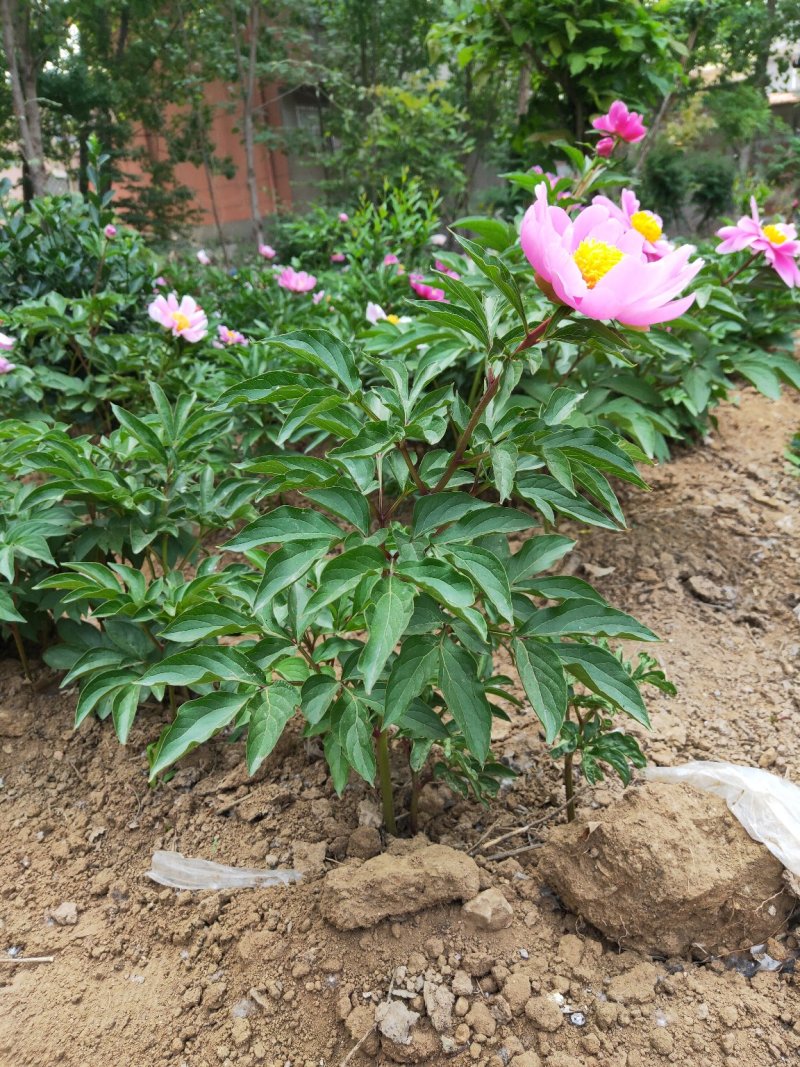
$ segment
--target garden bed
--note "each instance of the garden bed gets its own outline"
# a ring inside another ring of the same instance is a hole
[[[652,961],[604,942],[544,892],[535,847],[562,816],[557,767],[548,765],[535,718],[520,711],[495,724],[496,752],[523,774],[488,810],[454,797],[442,786],[426,786],[421,799],[421,829],[435,841],[472,851],[482,868],[481,887],[498,886],[513,905],[513,922],[500,932],[475,932],[455,903],[362,931],[338,932],[318,914],[321,862],[330,870],[369,846],[374,833],[352,833],[374,813],[374,794],[358,779],[337,802],[318,746],[290,728],[253,780],[247,778],[239,747],[219,739],[191,754],[168,784],[149,790],[144,746],[157,732],[153,713],[140,713],[126,748],[120,747],[109,725],[90,718],[76,734],[70,729],[76,693],[23,683],[15,661],[0,667],[0,833],[5,847],[0,889],[0,1063],[86,1067],[122,1061],[132,1065],[339,1065],[368,1030],[375,1004],[386,997],[395,967],[408,968],[402,981],[457,982],[464,1002],[456,1005],[451,1056],[440,1045],[396,1046],[393,1053],[431,1064],[473,1062],[497,1067],[529,1049],[548,1067],[646,1067],[666,1058],[707,1065],[793,1062],[800,1052],[800,1010],[794,973],[761,973],[750,979],[718,962]],[[710,758],[757,764],[800,781],[799,627],[796,576],[800,567],[800,485],[782,455],[800,416],[797,393],[772,402],[747,390],[740,409],[726,406],[708,442],[649,473],[654,492],[625,491],[628,534],[586,531],[569,567],[664,638],[658,653],[679,695],[651,697],[653,731],[641,737],[648,758],[658,764]],[[143,877],[157,848],[245,866],[311,864],[305,883],[284,889],[192,894],[162,888]],[[531,1011],[505,1020],[492,995],[500,989],[510,1004],[511,971],[529,978],[534,996],[557,990],[586,1018],[583,1025],[557,1020],[553,1032]],[[610,804],[620,788],[616,782],[579,795],[579,809]],[[371,1034],[348,1064],[391,1061]],[[49,964],[10,963],[12,947],[22,957],[54,956]],[[797,930],[776,944],[791,955],[800,934]],[[504,835],[534,823],[528,834]]]

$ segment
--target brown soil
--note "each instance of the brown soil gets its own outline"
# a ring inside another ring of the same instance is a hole
[[[424,1015],[426,1002],[447,1006],[450,984],[459,991],[449,1054],[425,1019],[412,1046],[379,1044],[372,1033],[348,1061],[348,1067],[417,1056],[417,1063],[503,1066],[525,1051],[521,1067],[641,1067],[666,1062],[711,1067],[796,1063],[800,1057],[800,996],[792,970],[746,978],[721,960],[661,962],[615,948],[565,910],[545,888],[536,846],[562,816],[560,787],[533,721],[520,711],[498,729],[498,750],[523,773],[488,811],[428,785],[423,800],[423,830],[435,842],[474,851],[482,888],[498,887],[514,909],[511,925],[491,933],[467,922],[459,903],[442,905],[364,930],[336,931],[320,915],[321,862],[330,870],[347,861],[348,843],[360,856],[375,837],[364,830],[375,811],[372,792],[354,782],[340,802],[332,795],[320,751],[290,730],[253,782],[246,780],[239,745],[220,741],[195,752],[163,789],[147,789],[144,748],[159,726],[154,716],[140,716],[127,749],[117,745],[109,724],[93,722],[72,733],[75,692],[36,691],[22,682],[14,661],[0,666],[0,1066],[103,1067],[117,1062],[135,1067],[256,1067],[338,1067],[373,1023],[375,1008],[391,987],[410,987],[404,1005]],[[650,700],[655,730],[644,741],[649,757],[660,764],[709,757],[758,764],[800,782],[799,482],[789,474],[782,451],[800,420],[800,397],[771,402],[746,392],[741,409],[726,407],[709,442],[651,473],[652,494],[626,493],[627,534],[584,531],[574,565],[614,603],[631,611],[665,638],[658,652],[680,695]],[[312,872],[298,887],[186,894],[159,887],[144,877],[153,851],[161,847],[237,865],[287,866],[302,856]],[[610,804],[620,789],[611,782],[579,796],[584,815]],[[773,953],[795,953],[800,929],[789,924],[772,946]],[[586,1018],[553,1013],[554,991]],[[53,963],[14,963],[19,957],[54,956]]]

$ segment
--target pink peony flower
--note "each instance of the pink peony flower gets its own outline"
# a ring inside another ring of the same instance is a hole
[[[205,250],[206,249],[200,249],[196,254],[197,261],[202,265],[207,266],[211,264],[211,259]]]
[[[160,275],[154,279],[153,284],[153,288],[164,287],[167,285],[166,279]]]
[[[457,280],[461,277],[459,273],[450,269],[440,260],[435,260],[435,268],[437,271]]]
[[[109,240],[117,235],[117,227],[112,224],[107,224],[104,228],[104,234]]]
[[[273,259],[277,256],[276,250],[267,244],[260,244],[258,247],[258,254],[269,260]]]
[[[608,137],[604,137],[599,140],[595,149],[598,156],[605,158],[609,157],[612,155],[616,142],[614,138]]]
[[[338,252],[340,253],[335,253],[330,256],[331,263],[343,263],[347,260],[345,254]]]
[[[312,300],[313,304],[317,305],[324,299],[326,294],[324,290],[320,290],[313,295]]]
[[[447,235],[443,234],[433,234],[430,239],[430,244],[431,244],[437,247],[443,247],[447,242]]]
[[[626,105],[622,101],[616,100],[611,106],[608,113],[592,121],[592,128],[611,135],[629,143],[635,143],[643,139],[648,129],[642,124],[642,116],[638,113],[629,111]]]
[[[445,292],[441,289],[437,288],[425,283],[423,274],[413,273],[409,275],[409,282],[413,291],[420,297],[427,300],[439,302],[447,302]]]
[[[620,200],[621,206],[617,206],[608,198],[602,195],[594,197],[592,203],[606,208],[611,216],[625,225],[634,229],[644,237],[644,251],[649,260],[657,260],[673,250],[674,246],[669,241],[662,239],[663,231],[663,223],[660,216],[650,211],[641,209],[639,200],[631,189],[623,189]]]
[[[546,185],[540,184],[536,190],[536,200],[523,217],[520,239],[523,251],[534,269],[541,288],[554,299],[594,319],[615,319],[625,325],[643,327],[677,318],[694,302],[694,294],[675,299],[702,267],[703,260],[688,261],[694,247],[687,245],[670,252],[656,262],[647,261],[642,234],[619,221],[600,203],[581,210],[573,220],[562,208],[548,205]]]
[[[342,212],[337,216],[340,222],[344,223],[349,221],[349,216],[346,212]]]
[[[302,293],[311,291],[316,286],[317,282],[316,277],[304,271],[296,271],[291,267],[287,267],[282,270],[278,276],[278,285],[283,288],[293,292]]]
[[[214,347],[220,347],[234,345],[247,345],[248,342],[244,335],[223,325],[218,325],[218,341],[214,342]]]
[[[0,332],[0,350],[5,351],[11,351],[14,347],[16,343],[15,339]]]
[[[207,333],[208,322],[206,314],[191,296],[183,296],[179,302],[176,294],[172,292],[167,296],[159,295],[151,303],[148,308],[149,317],[177,337],[181,337],[192,344],[203,339]]]
[[[366,309],[365,317],[370,324],[374,325],[379,321],[384,320],[388,317],[380,305],[372,302],[368,302]]]
[[[751,200],[751,216],[742,216],[735,226],[724,226],[716,232],[716,236],[723,238],[722,244],[717,247],[716,252],[724,254],[733,253],[748,248],[755,252],[763,252],[768,263],[791,289],[800,285],[800,270],[796,261],[800,250],[796,227],[791,224],[782,223],[762,225],[754,196]]]
[[[384,256],[383,263],[384,266],[390,266],[399,264],[399,260],[398,256],[393,253],[388,253]]]
[[[15,369],[17,365],[9,361],[6,357],[0,356],[0,375],[8,374]]]

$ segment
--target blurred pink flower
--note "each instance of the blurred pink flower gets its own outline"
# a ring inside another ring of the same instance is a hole
[[[606,158],[612,155],[616,142],[614,138],[610,137],[604,137],[599,140],[596,146],[596,154],[601,157]]]
[[[387,317],[385,312],[380,305],[369,301],[366,308],[365,317],[370,324],[375,325],[378,321],[385,320]]]
[[[314,305],[318,304],[324,299],[326,294],[324,290],[320,290],[313,295],[312,300]]]
[[[338,217],[340,222],[345,222],[349,221],[349,216],[346,212],[341,212]]]
[[[751,200],[751,216],[742,216],[735,226],[724,226],[716,232],[716,236],[724,239],[715,251],[724,254],[733,253],[748,248],[755,252],[763,252],[768,263],[791,289],[800,285],[800,271],[796,262],[800,249],[795,225],[782,223],[762,225],[754,196]]]
[[[384,266],[390,266],[399,264],[399,260],[398,256],[393,253],[388,253],[384,256],[383,263]]]
[[[153,284],[153,288],[164,287],[167,285],[166,279],[160,275],[154,279]]]
[[[0,350],[5,351],[11,351],[14,347],[16,343],[15,339],[0,332]]]
[[[529,173],[541,175],[547,182],[552,190],[560,179],[558,175],[551,172],[545,172],[540,165],[535,165],[529,168]],[[569,193],[565,191],[558,192],[557,199],[569,198]]]
[[[450,269],[440,260],[435,260],[435,268],[437,271],[457,280],[461,277],[459,273]]]
[[[211,259],[205,250],[206,249],[200,249],[196,254],[197,261],[204,266],[210,265]]]
[[[611,106],[608,113],[592,121],[593,129],[615,136],[628,143],[635,143],[643,139],[648,129],[643,124],[641,114],[629,111],[626,105],[622,101],[616,100]]]
[[[176,294],[172,292],[167,296],[159,295],[149,304],[148,311],[149,317],[177,337],[181,337],[192,344],[203,339],[207,333],[208,321],[204,311],[190,295],[183,296],[179,302]]]
[[[218,325],[218,341],[214,343],[215,347],[221,347],[231,345],[247,345],[248,342],[244,335],[223,325]]]
[[[270,260],[274,259],[277,255],[276,250],[267,244],[260,244],[258,247],[258,253],[263,257]]]
[[[104,228],[104,234],[109,240],[117,235],[117,227],[112,224],[107,224]]]
[[[430,244],[431,244],[437,247],[443,247],[447,242],[447,235],[443,234],[433,234],[430,239]]]
[[[343,263],[347,260],[345,254],[339,252],[331,255],[330,259],[332,263]]]
[[[284,268],[278,276],[278,285],[283,288],[293,292],[302,293],[311,291],[316,286],[317,282],[316,277],[304,271],[296,271],[290,266]]]
[[[639,200],[631,189],[623,189],[620,198],[620,206],[615,205],[608,197],[601,195],[594,197],[592,203],[606,208],[611,216],[625,225],[634,229],[644,237],[644,252],[649,260],[657,260],[673,250],[674,246],[668,241],[663,239],[663,222],[660,216],[650,211],[641,209]]]
[[[423,274],[413,273],[409,275],[409,282],[412,289],[417,295],[423,299],[439,302],[447,302],[445,292],[441,289],[431,286],[423,281]]]
[[[694,302],[694,294],[675,299],[702,267],[703,260],[688,261],[694,246],[684,246],[669,253],[656,262],[648,261],[644,249],[644,238],[639,232],[624,225],[602,205],[594,204],[582,210],[573,219],[560,207],[548,205],[546,187],[543,182],[536,188],[536,200],[523,217],[520,240],[523,250],[534,269],[541,288],[554,299],[594,319],[615,319],[625,325],[643,327],[677,318]]]
[[[7,374],[11,372],[15,369],[17,365],[9,361],[4,357],[0,355],[0,375]]]

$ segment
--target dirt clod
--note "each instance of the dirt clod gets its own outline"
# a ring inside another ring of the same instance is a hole
[[[464,904],[463,911],[474,926],[480,929],[494,931],[500,930],[509,926],[513,919],[513,909],[503,894],[497,888],[489,888]]]
[[[651,784],[627,792],[621,801],[591,819],[560,827],[554,832],[541,860],[549,883],[567,905],[620,944],[654,954],[681,955],[700,944],[708,954],[762,942],[787,919],[794,904],[783,882],[781,865],[764,846],[752,840],[722,800],[684,785]]]
[[[359,869],[344,865],[328,873],[325,879],[320,905],[323,916],[337,929],[346,930],[373,926],[387,917],[410,914],[444,903],[471,898],[477,894],[479,883],[479,871],[473,859],[447,846],[429,845],[401,856],[386,854],[367,860]]]

